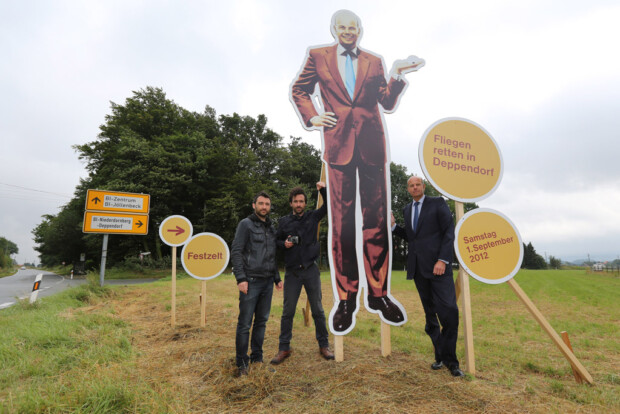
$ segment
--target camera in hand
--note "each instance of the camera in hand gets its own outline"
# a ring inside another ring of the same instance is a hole
[[[289,236],[287,239],[287,240],[295,245],[299,244],[299,236]]]

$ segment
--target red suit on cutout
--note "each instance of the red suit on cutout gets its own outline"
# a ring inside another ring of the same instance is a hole
[[[368,307],[370,311],[379,313],[386,322],[399,325],[406,321],[404,310],[389,297],[389,288],[391,236],[388,225],[389,204],[388,197],[389,168],[387,164],[386,136],[381,112],[393,110],[407,85],[406,81],[392,78],[387,82],[381,58],[357,47],[357,34],[354,38],[355,45],[345,44],[349,39],[334,33],[341,45],[340,50],[352,50],[358,63],[353,98],[347,91],[339,63],[339,43],[325,47],[309,48],[305,63],[291,87],[291,97],[300,118],[306,129],[318,128],[312,119],[321,115],[312,100],[318,85],[323,114],[331,113],[336,125],[322,124],[323,158],[327,168],[332,277],[336,287],[337,300],[329,319],[331,331],[340,334],[348,333],[353,326],[352,319],[357,309],[356,299],[359,288],[359,277],[356,247],[355,210],[358,183],[363,225],[363,260],[368,289]],[[335,33],[338,29],[337,12],[333,20]],[[359,27],[358,21],[351,23],[351,31]]]

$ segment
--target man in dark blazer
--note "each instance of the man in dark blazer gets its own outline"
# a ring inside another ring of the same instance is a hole
[[[394,325],[403,324],[406,320],[403,307],[389,295],[390,253],[387,188],[389,173],[382,110],[393,111],[407,83],[402,74],[420,67],[421,61],[395,61],[391,78],[387,82],[381,57],[361,49],[356,45],[362,32],[360,19],[349,10],[340,10],[332,17],[332,33],[337,42],[333,45],[308,49],[306,60],[291,87],[291,99],[305,129],[322,131],[323,157],[327,167],[328,199],[330,223],[330,260],[336,301],[329,318],[331,331],[341,335],[351,331],[358,304],[359,276],[356,243],[356,196],[358,183],[363,225],[362,237],[364,269],[368,288],[367,307],[372,313],[379,313],[384,321]],[[320,99],[321,108],[317,108],[313,97]]]
[[[407,279],[414,279],[426,317],[425,332],[430,336],[435,352],[435,361],[430,367],[436,371],[445,365],[455,377],[464,376],[456,356],[459,316],[452,270],[453,247],[455,235],[453,217],[445,200],[441,197],[428,197],[424,195],[425,185],[421,177],[409,177],[406,187],[414,200],[403,209],[405,223],[404,227],[395,224],[395,220],[392,214],[392,232],[408,242]]]

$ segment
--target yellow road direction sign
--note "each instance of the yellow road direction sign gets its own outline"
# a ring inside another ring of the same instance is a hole
[[[87,191],[86,206],[86,210],[99,211],[110,211],[143,214],[148,214],[150,205],[150,195],[146,194],[130,193],[101,190],[94,190],[90,189]]]
[[[141,214],[117,213],[98,212],[92,211],[86,211],[84,217],[83,232],[88,233],[116,234],[137,235],[148,235],[148,224],[149,216]]]

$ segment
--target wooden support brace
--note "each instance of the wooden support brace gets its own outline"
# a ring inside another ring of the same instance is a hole
[[[171,327],[174,328],[176,323],[176,278],[177,256],[177,246],[172,246],[172,269],[171,292]]]
[[[577,371],[582,378],[589,384],[593,384],[593,379],[586,369],[579,361],[553,328],[551,326],[534,304],[520,287],[514,279],[511,279],[507,282],[519,298],[524,304],[543,329],[550,337],[565,357]]]
[[[200,326],[205,328],[206,324],[206,281],[204,280],[202,281],[201,282],[201,309]]]
[[[381,320],[381,353],[383,357],[387,357],[391,355],[391,338],[390,325]]]
[[[473,328],[471,310],[471,301],[469,283],[469,276],[461,265],[459,269],[457,280],[455,285],[457,301],[462,295],[461,313],[463,320],[465,347],[465,371],[472,375],[476,375],[473,337]],[[462,202],[455,202],[455,206],[456,220],[459,221],[464,215],[464,206]]]
[[[461,312],[463,320],[465,357],[465,371],[474,376],[476,371],[475,366],[474,346],[473,339],[473,327],[471,311],[471,300],[469,286],[469,275],[461,267],[459,270],[458,279],[462,288],[462,297]]]
[[[565,331],[560,332],[562,339],[567,346],[571,351],[572,353],[573,349],[571,344],[568,333]],[[576,369],[574,365],[571,364],[573,374],[577,383],[583,383],[583,379],[579,373]]]
[[[311,313],[310,304],[309,300],[307,300],[305,308],[302,309],[302,311],[304,319],[304,326],[308,327],[309,325],[310,327],[310,321]]]
[[[344,361],[343,340],[344,336],[342,335],[335,335],[334,338],[334,346],[335,360],[336,362],[340,362]]]

